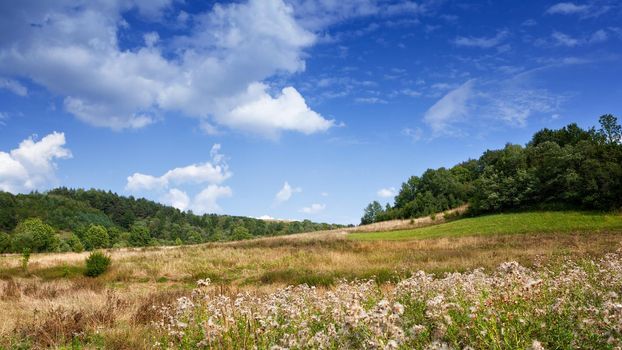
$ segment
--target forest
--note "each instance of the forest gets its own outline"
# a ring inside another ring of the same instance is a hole
[[[487,150],[477,159],[470,159],[450,168],[427,169],[421,176],[413,176],[403,183],[392,204],[388,203],[384,207],[377,201],[372,202],[364,209],[361,224],[397,219],[405,219],[426,216],[467,204],[471,215],[504,211],[548,209],[616,210],[622,206],[622,127],[615,116],[608,114],[599,118],[600,129],[593,127],[586,130],[573,123],[557,130],[543,129],[535,133],[526,145],[507,144],[503,149]]]
[[[11,252],[58,252],[90,250],[101,248],[140,247],[149,246],[193,244],[217,241],[240,240],[264,236],[272,236],[337,228],[342,226],[323,223],[314,223],[308,220],[300,221],[269,221],[246,217],[211,214],[197,215],[141,198],[119,196],[109,191],[57,188],[45,193],[13,194],[0,191],[0,253]]]

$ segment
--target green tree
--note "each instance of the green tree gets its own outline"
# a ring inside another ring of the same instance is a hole
[[[109,237],[106,228],[100,225],[91,225],[84,234],[82,238],[82,241],[86,250],[92,250],[101,248],[105,248],[109,246]]]
[[[16,203],[14,198],[12,194],[5,192],[0,191],[0,230],[5,230],[10,231],[14,229],[17,223],[16,214]]]
[[[130,245],[135,246],[148,246],[151,239],[151,236],[148,229],[144,224],[140,223],[136,223],[131,226],[130,231],[129,239],[128,241]]]
[[[232,240],[244,240],[252,238],[252,236],[247,228],[243,226],[235,226],[232,232]]]
[[[11,249],[11,237],[9,234],[0,231],[0,253],[5,253],[10,251]]]
[[[18,252],[23,251],[27,249],[34,252],[56,251],[59,247],[60,241],[56,234],[54,229],[49,225],[45,223],[39,218],[29,218],[18,224],[15,229],[12,241],[12,250]]]
[[[600,117],[599,121],[601,128],[598,133],[603,136],[608,144],[619,144],[622,140],[622,126],[617,123],[617,118],[611,114],[607,114]]]
[[[377,221],[377,217],[383,212],[383,209],[381,205],[378,201],[373,201],[364,209],[364,213],[361,219],[361,224],[364,225],[373,223]]]

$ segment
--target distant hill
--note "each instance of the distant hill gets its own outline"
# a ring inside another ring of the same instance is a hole
[[[570,124],[558,130],[543,129],[535,133],[530,142],[525,145],[508,144],[502,149],[485,151],[479,159],[471,159],[449,168],[428,169],[420,176],[413,176],[403,183],[392,204],[388,204],[384,207],[375,200],[365,208],[361,223],[366,224],[383,221],[421,217],[459,207],[468,203],[470,213],[477,214],[536,209],[591,210],[615,210],[622,207],[622,127],[615,116],[609,114],[599,117],[600,128],[583,129],[576,124]]]
[[[186,212],[142,198],[126,197],[109,191],[74,189],[62,188],[52,190],[46,193],[35,193],[14,195],[6,192],[0,192],[0,252],[20,252],[24,249],[35,251],[64,251],[112,247],[187,244],[193,244],[214,241],[240,240],[263,236],[272,236],[339,228],[343,226],[324,223],[315,223],[308,220],[300,221],[273,221],[246,217],[212,214],[196,215],[190,212]]]

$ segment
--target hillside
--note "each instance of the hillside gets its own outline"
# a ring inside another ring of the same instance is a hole
[[[434,225],[404,230],[395,230],[357,231],[350,233],[348,237],[357,240],[403,240],[441,238],[450,238],[472,236],[510,235],[519,234],[574,233],[589,232],[593,233],[604,232],[622,232],[622,215],[618,213],[612,214],[593,212],[563,211],[540,211],[536,212],[506,213],[463,218],[448,222],[439,221]]]
[[[583,129],[576,124],[570,124],[557,130],[545,129],[536,132],[526,145],[508,144],[502,149],[487,150],[477,159],[470,159],[449,168],[428,169],[420,175],[412,176],[403,183],[393,202],[384,207],[375,200],[365,208],[361,223],[366,224],[391,220],[422,217],[468,204],[470,213],[483,214],[522,210],[616,210],[622,208],[622,127],[614,115],[604,115],[599,118],[600,128]]]
[[[127,197],[104,191],[58,188],[45,193],[37,193],[13,195],[5,192],[0,192],[0,252],[20,252],[27,248],[33,252],[50,251],[76,251],[114,247],[194,244],[206,242],[251,239],[249,238],[280,235],[338,228],[343,226],[307,221],[268,221],[246,217],[211,214],[197,215],[141,198]]]

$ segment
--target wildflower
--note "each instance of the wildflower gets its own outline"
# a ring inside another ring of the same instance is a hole
[[[531,344],[530,350],[545,350],[545,349],[538,340],[533,340],[532,345]]]

